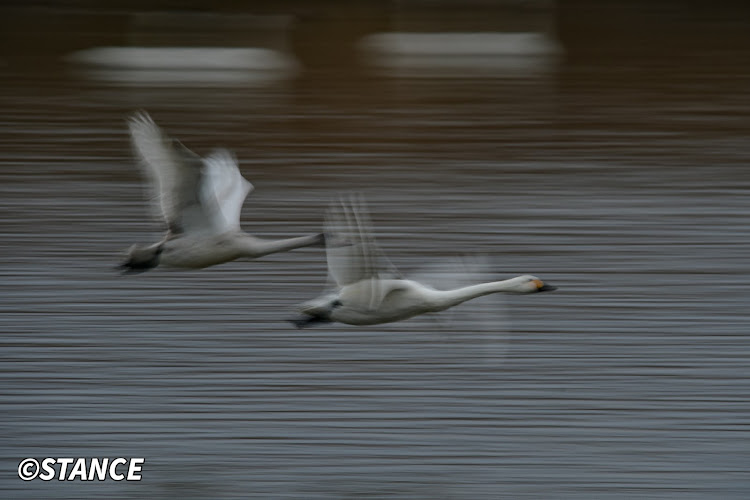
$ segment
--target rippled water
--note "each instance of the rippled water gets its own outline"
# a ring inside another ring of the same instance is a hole
[[[326,57],[280,82],[207,86],[111,81],[60,61],[59,55],[27,47],[33,65],[7,43],[0,85],[0,231],[2,238],[0,325],[0,487],[8,498],[374,498],[447,499],[546,498],[746,498],[750,487],[748,267],[750,64],[745,12],[626,10],[622,23],[640,23],[640,33],[617,28],[620,13],[563,3],[552,15],[565,55],[536,69],[471,73],[438,68],[436,73],[403,75],[356,58],[333,64]],[[296,304],[319,294],[326,280],[323,250],[313,248],[191,272],[161,271],[122,278],[111,269],[125,247],[159,238],[159,227],[148,219],[139,173],[131,158],[124,117],[135,108],[148,109],[160,124],[199,153],[221,145],[233,149],[256,189],[244,207],[243,228],[258,235],[280,237],[319,231],[327,202],[344,191],[364,192],[383,248],[405,274],[439,268],[455,256],[484,255],[497,279],[530,272],[560,287],[556,293],[481,299],[440,315],[362,329],[334,324],[299,332],[286,322]],[[141,483],[23,482],[15,474],[20,459],[51,457],[146,457]],[[309,38],[328,50],[314,23]],[[88,26],[82,30],[95,40],[109,36]],[[26,20],[28,11],[5,11]]]

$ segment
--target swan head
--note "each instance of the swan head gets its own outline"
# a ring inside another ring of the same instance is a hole
[[[125,260],[117,267],[124,274],[131,274],[144,272],[155,267],[159,264],[161,254],[163,250],[163,245],[158,245],[142,246],[135,244],[129,248]]]
[[[525,275],[512,279],[515,281],[514,286],[516,293],[534,293],[552,291],[556,290],[557,287],[545,283],[538,277],[531,275]]]

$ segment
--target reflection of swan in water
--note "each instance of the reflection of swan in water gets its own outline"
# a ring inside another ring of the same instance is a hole
[[[291,321],[300,328],[319,322],[335,321],[355,325],[370,325],[398,321],[424,313],[441,311],[481,296],[496,293],[515,293],[524,294],[555,290],[552,286],[545,284],[536,276],[524,275],[506,280],[482,283],[449,290],[438,290],[414,281],[401,278],[387,261],[376,245],[363,201],[354,197],[330,208],[326,228],[327,239],[326,246],[329,273],[336,285],[336,290],[301,305],[301,311],[305,317]]]
[[[269,254],[307,246],[323,244],[324,240],[321,234],[278,240],[268,240],[257,238],[241,231],[239,221],[242,204],[253,186],[240,174],[235,157],[227,150],[218,150],[205,158],[199,157],[180,143],[165,136],[147,113],[141,111],[128,119],[133,145],[153,188],[158,206],[157,210],[168,226],[168,231],[163,241],[147,246],[132,245],[125,260],[120,267],[125,272],[141,272],[160,265],[185,268],[202,268],[242,258],[255,258]]]

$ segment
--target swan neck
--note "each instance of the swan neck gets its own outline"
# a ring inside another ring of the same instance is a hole
[[[308,246],[319,245],[323,243],[321,235],[312,235],[276,240],[271,240],[263,239],[248,235],[245,235],[240,244],[243,254],[253,258],[274,253],[287,251]]]
[[[498,281],[476,284],[452,290],[439,292],[446,308],[454,306],[475,298],[494,293],[511,292],[515,291],[515,283],[511,280]]]

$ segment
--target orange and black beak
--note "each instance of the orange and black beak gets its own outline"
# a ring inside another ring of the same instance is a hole
[[[542,292],[553,291],[557,289],[557,287],[545,283],[541,280],[537,279],[533,281],[536,283],[537,287],[537,292]]]

